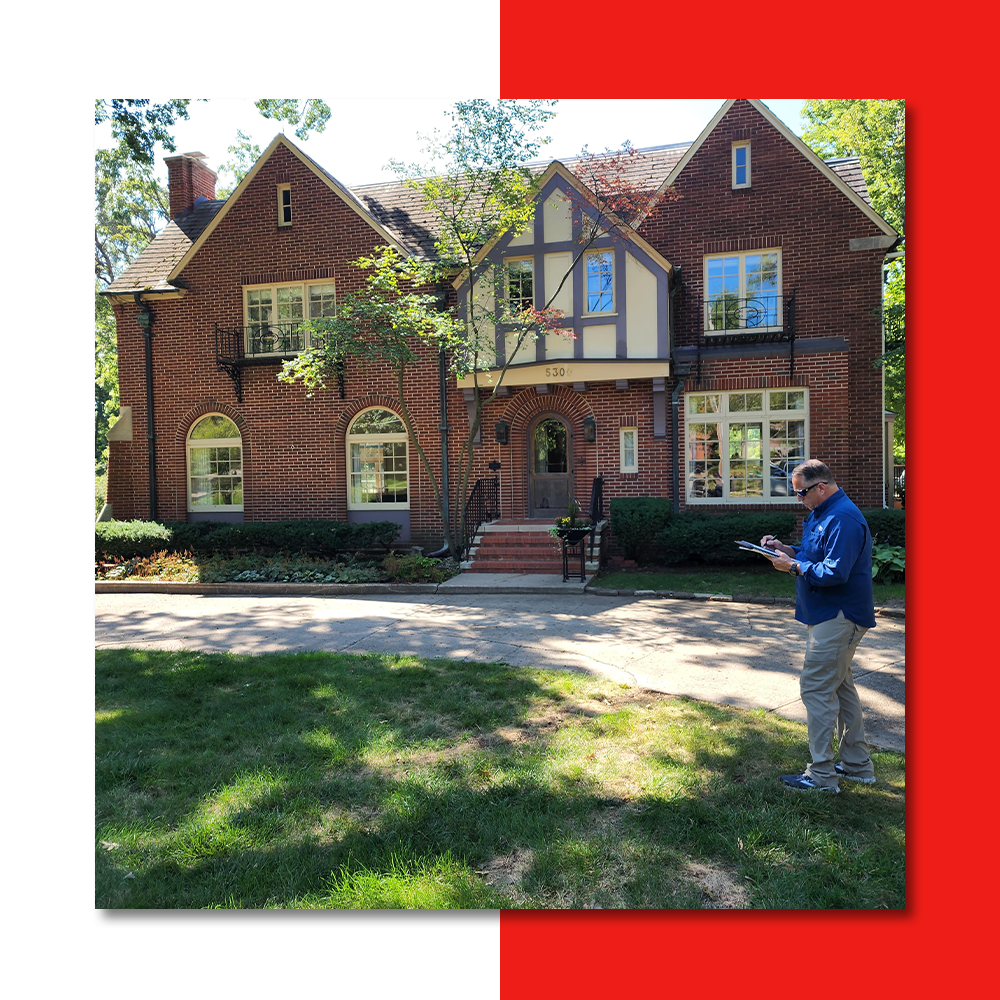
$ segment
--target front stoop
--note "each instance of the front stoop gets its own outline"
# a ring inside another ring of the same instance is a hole
[[[562,574],[562,553],[560,541],[547,534],[552,522],[526,522],[496,521],[482,526],[471,547],[466,561],[460,564],[464,573],[510,573],[540,575]],[[599,522],[593,545],[593,559],[590,559],[590,538],[586,539],[588,559],[585,563],[586,575],[594,575],[599,569],[601,546],[601,532],[608,522]],[[579,567],[579,557],[570,556],[570,572]]]

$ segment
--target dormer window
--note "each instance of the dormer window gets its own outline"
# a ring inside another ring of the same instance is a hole
[[[743,188],[749,188],[751,184],[750,142],[740,142],[732,144],[732,189]]]
[[[292,225],[292,214],[290,184],[283,184],[277,186],[278,210],[278,223],[279,227]]]

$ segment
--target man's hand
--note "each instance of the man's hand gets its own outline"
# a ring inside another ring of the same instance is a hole
[[[795,561],[791,556],[783,552],[779,552],[772,561],[772,564],[777,571],[789,572]]]
[[[789,557],[794,557],[794,549],[790,546],[780,542],[776,536],[770,535],[766,535],[761,538],[759,544],[763,547],[770,548]]]

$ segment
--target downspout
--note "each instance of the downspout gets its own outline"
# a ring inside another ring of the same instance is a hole
[[[434,552],[428,554],[428,558],[443,558],[450,553],[449,536],[449,515],[450,503],[449,480],[448,447],[447,392],[447,363],[445,350],[441,349],[439,353],[439,393],[441,448],[442,459],[441,484],[443,503],[444,527],[444,538],[442,547]]]
[[[141,309],[135,318],[142,329],[145,342],[145,374],[147,441],[147,458],[149,470],[150,521],[156,521],[157,499],[155,432],[153,390],[152,344],[154,313],[141,299],[141,293],[137,291],[134,295],[135,302]]]
[[[678,367],[675,372],[678,379],[672,391],[671,398],[672,457],[672,512],[675,514],[679,513],[679,398],[682,389],[690,372],[690,365]]]

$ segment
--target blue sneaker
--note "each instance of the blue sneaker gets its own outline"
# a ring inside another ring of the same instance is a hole
[[[841,763],[835,763],[835,772],[841,777],[856,782],[867,784],[872,784],[876,782],[875,776],[865,777],[847,772],[844,768]]]
[[[780,781],[790,788],[802,790],[812,790],[825,791],[835,793],[839,793],[839,788],[835,785],[821,785],[805,773],[794,775],[780,775]]]

